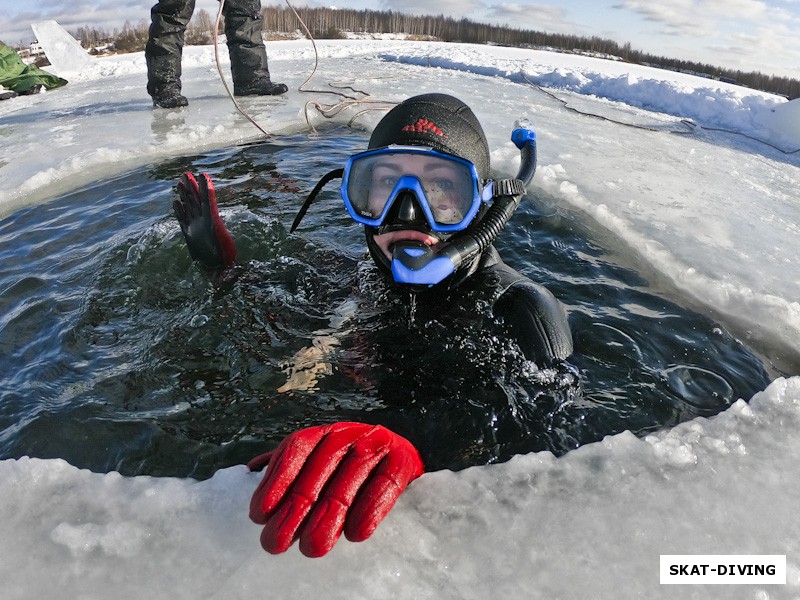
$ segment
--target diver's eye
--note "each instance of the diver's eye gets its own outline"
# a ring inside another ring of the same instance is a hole
[[[391,190],[392,188],[393,190],[399,179],[398,177],[394,176],[386,175],[388,176],[383,176],[378,178],[377,185],[385,189]]]
[[[449,179],[440,178],[433,181],[433,185],[435,186],[435,190],[440,192],[445,193],[453,191],[456,187],[456,183]]]

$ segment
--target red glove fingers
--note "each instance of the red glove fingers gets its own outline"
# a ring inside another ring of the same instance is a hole
[[[301,526],[317,500],[324,486],[332,475],[354,440],[354,432],[346,429],[342,431],[335,425],[319,428],[312,428],[295,433],[288,439],[289,443],[283,450],[279,449],[274,461],[275,466],[271,463],[266,475],[269,479],[259,508],[264,515],[269,515],[262,532],[261,544],[270,553],[280,553],[286,551],[297,536]]]
[[[391,452],[384,458],[373,476],[362,490],[352,507],[345,525],[344,533],[347,539],[354,542],[364,541],[374,532],[378,525],[389,512],[410,481],[420,476],[424,472],[423,465],[415,448],[404,438],[397,436],[396,442],[409,446],[408,450]]]
[[[173,201],[173,208],[178,219],[181,223],[186,222],[200,215],[201,211],[199,199],[199,186],[194,176],[188,172],[184,172],[184,176],[179,181],[177,185],[179,193],[179,198]]]
[[[185,171],[184,174],[185,177],[180,180],[178,184],[179,189],[188,187],[190,188],[188,196],[196,199],[200,196],[198,183],[196,179],[192,173]]]
[[[261,538],[262,546],[270,553],[284,552],[298,536],[302,553],[308,556],[322,556],[331,549],[346,527],[349,539],[361,541],[369,537],[394,504],[409,482],[423,473],[423,467],[417,451],[410,442],[385,428],[357,423],[338,423],[333,425],[313,427],[299,431],[287,437],[272,456],[267,473],[252,498],[250,516],[254,522],[265,525]]]
[[[328,552],[339,538],[347,520],[352,520],[350,508],[365,482],[375,468],[391,450],[393,433],[384,428],[374,427],[355,441],[325,489],[323,496],[316,504],[303,527],[299,540],[301,552],[307,556],[321,556]]]
[[[250,512],[250,519],[259,524],[266,523],[270,515],[275,509],[299,474],[310,454],[329,430],[331,426],[318,426],[304,429],[287,436],[273,452],[264,477],[251,499]]]
[[[213,181],[206,173],[202,173],[199,182],[190,172],[185,172],[178,184],[179,199],[173,202],[173,209],[180,223],[190,249],[198,260],[205,261],[208,267],[215,268],[229,267],[236,262],[236,248],[233,238],[220,217]],[[216,261],[222,264],[211,264]]]
[[[213,223],[214,231],[222,253],[223,265],[227,267],[233,265],[236,259],[236,247],[232,236],[228,230],[219,214],[215,188],[213,182],[207,173],[201,173],[201,181],[197,186],[199,195],[208,197],[208,206],[211,218]]]
[[[275,459],[275,469],[270,468],[267,473],[269,490],[264,494],[260,508],[264,514],[271,514],[262,533],[262,545],[270,552],[277,553],[285,551],[303,529],[301,549],[305,554],[318,556],[328,551],[341,533],[342,513],[338,529],[336,525],[336,515],[331,515],[335,522],[329,524],[333,529],[327,530],[321,522],[310,528],[302,524],[317,501],[324,487],[337,471],[340,489],[352,481],[352,497],[361,483],[353,480],[360,475],[348,469],[355,465],[353,460],[343,460],[353,446],[374,428],[360,424],[335,424],[301,431],[291,436],[282,452],[280,448]],[[327,501],[322,499],[319,506],[327,506]]]
[[[275,453],[275,450],[273,450],[257,456],[250,460],[247,464],[248,469],[251,471],[259,471],[268,465],[272,457]]]

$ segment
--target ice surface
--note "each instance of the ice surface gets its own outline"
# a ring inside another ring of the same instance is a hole
[[[221,598],[425,598],[449,600],[496,598],[795,598],[800,591],[800,521],[797,517],[798,484],[795,465],[800,452],[800,378],[777,380],[748,404],[741,401],[713,419],[698,419],[642,440],[627,432],[581,448],[556,460],[549,452],[522,456],[502,465],[428,474],[413,484],[371,540],[360,544],[340,543],[323,559],[307,560],[295,548],[276,558],[259,550],[258,529],[247,520],[245,507],[259,477],[240,466],[223,470],[207,481],[92,474],[57,460],[0,461],[0,530],[4,599],[51,598]],[[659,554],[787,554],[788,584],[784,587],[694,586],[678,590],[658,586]]]
[[[800,481],[795,470],[800,458],[800,376],[775,380],[765,391],[711,419],[699,419],[641,440],[626,432],[556,458],[546,452],[518,457],[504,465],[428,474],[416,481],[372,539],[362,544],[340,543],[325,559],[307,560],[295,549],[280,557],[266,556],[258,546],[258,528],[246,521],[247,501],[259,478],[238,467],[220,471],[210,481],[121,477],[80,471],[59,460],[0,461],[0,578],[3,598],[378,598],[800,598]],[[538,131],[540,168],[533,183],[538,201],[594,230],[655,282],[694,300],[697,309],[724,316],[738,334],[784,358],[790,374],[797,373],[796,341],[800,328],[799,202],[800,156],[781,152],[800,146],[790,126],[797,107],[781,98],[710,80],[590,58],[516,49],[378,40],[318,42],[321,69],[309,88],[348,84],[385,103],[426,91],[452,92],[472,105],[488,132],[494,169],[513,174],[518,153],[507,138],[516,119],[529,119]],[[147,163],[258,139],[262,135],[235,111],[218,79],[211,47],[189,47],[184,60],[184,89],[191,106],[181,111],[154,111],[146,92],[143,54],[94,59],[65,88],[0,103],[0,215],[38,204],[78,186]],[[661,587],[658,582],[659,554],[787,554],[787,586]],[[292,89],[284,98],[246,98],[242,103],[270,132],[303,131],[329,122],[306,102],[336,103],[336,95],[296,91],[314,66],[311,44],[300,41],[268,44],[271,72]],[[371,128],[381,115],[362,103],[342,111],[333,122]],[[628,124],[623,125],[583,114],[587,112]]]

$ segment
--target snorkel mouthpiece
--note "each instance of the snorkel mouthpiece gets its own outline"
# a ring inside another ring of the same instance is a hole
[[[393,245],[392,273],[394,280],[399,283],[427,286],[431,287],[441,282],[446,278],[454,273],[464,260],[465,256],[478,250],[477,242],[467,237],[467,244],[449,244],[429,246],[421,242],[410,240],[399,241]]]
[[[516,180],[503,180],[486,184],[494,186],[491,193],[496,199],[476,228],[465,230],[463,234],[455,236],[452,241],[432,246],[413,240],[398,241],[393,247],[393,256],[391,264],[393,279],[399,283],[432,287],[441,282],[456,271],[462,263],[485,251],[498,235],[516,210],[524,193],[524,187],[533,177],[536,167],[536,140],[534,130],[519,128],[512,132],[512,140],[521,152],[521,164]]]

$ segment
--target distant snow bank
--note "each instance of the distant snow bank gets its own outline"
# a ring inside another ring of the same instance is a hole
[[[417,45],[409,52],[382,55],[384,60],[414,65],[468,72],[485,76],[503,77],[512,81],[601,98],[694,121],[702,127],[724,129],[750,136],[790,152],[800,148],[800,109],[784,111],[787,105],[800,105],[797,101],[789,103],[783,97],[715,80],[643,66],[578,55],[558,55],[557,66],[553,66],[553,58],[549,52],[506,48],[472,49],[464,44],[459,51],[444,52],[438,47],[431,54],[421,45]],[[487,55],[496,57],[491,61],[486,60]]]

